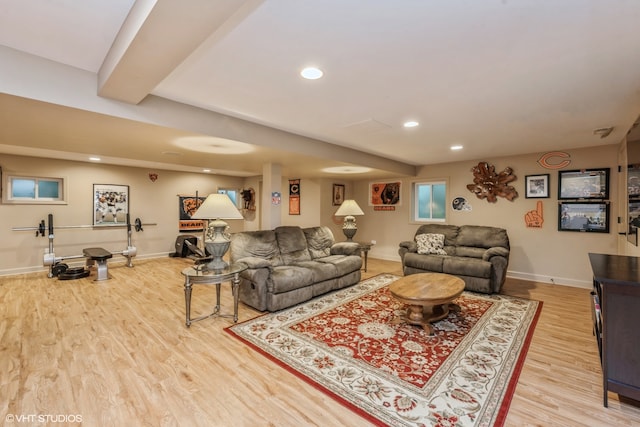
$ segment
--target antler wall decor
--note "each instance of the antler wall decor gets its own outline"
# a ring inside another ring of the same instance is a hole
[[[496,174],[494,166],[484,162],[479,162],[477,166],[473,167],[471,170],[474,176],[473,183],[466,186],[472,192],[480,199],[487,199],[488,202],[495,203],[497,200],[497,195],[511,201],[519,195],[513,186],[507,185],[518,178],[513,173],[512,168],[508,167],[501,172]]]

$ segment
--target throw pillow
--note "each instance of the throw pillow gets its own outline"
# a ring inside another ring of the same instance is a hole
[[[418,254],[432,254],[447,255],[443,248],[444,248],[444,240],[445,236],[442,234],[421,234],[416,236],[417,250]]]

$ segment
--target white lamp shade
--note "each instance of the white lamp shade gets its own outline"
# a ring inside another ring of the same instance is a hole
[[[355,200],[349,199],[343,202],[338,209],[335,214],[337,216],[349,216],[364,215],[364,213],[356,202]]]
[[[193,219],[243,219],[242,215],[230,199],[227,194],[219,194],[215,193],[208,196],[203,203],[191,217]]]

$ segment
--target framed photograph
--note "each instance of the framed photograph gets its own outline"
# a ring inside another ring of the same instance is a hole
[[[550,198],[549,187],[549,182],[550,174],[542,174],[540,175],[529,175],[525,176],[525,198]]]
[[[399,206],[401,203],[401,181],[395,181],[393,182],[374,182],[370,184],[370,191],[369,206]]]
[[[609,198],[609,178],[610,168],[603,168],[601,169],[595,169],[573,170],[559,171],[558,190],[558,200],[564,200],[581,199],[579,200],[598,199],[605,200]]]
[[[345,193],[345,185],[339,184],[333,184],[333,193],[332,204],[333,206],[337,206],[341,205],[344,201]]]
[[[609,202],[587,202],[573,201],[571,202],[563,202],[559,203],[558,214],[558,231],[592,232],[609,233]]]
[[[93,227],[110,226],[120,226],[126,224],[126,218],[129,211],[129,185],[98,184],[93,184],[93,196],[94,210]]]

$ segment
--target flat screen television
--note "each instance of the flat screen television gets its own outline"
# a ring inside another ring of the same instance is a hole
[[[609,202],[598,202],[566,201],[559,203],[558,214],[558,231],[592,232],[609,233]]]
[[[600,169],[567,170],[559,171],[558,188],[558,200],[607,200],[609,197],[609,180],[610,168],[602,168]]]

